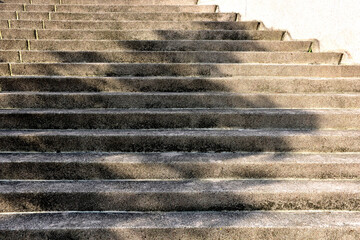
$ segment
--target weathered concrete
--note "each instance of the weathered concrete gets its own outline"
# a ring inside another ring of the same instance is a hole
[[[84,13],[80,13],[50,12],[50,18],[49,16],[49,12],[18,12],[18,19],[23,20],[90,20],[95,21],[99,20],[126,21],[142,21],[146,20],[153,21],[219,21],[235,21],[237,17],[237,13],[204,13],[180,12],[176,13],[156,12],[147,12],[143,13],[135,12],[120,12],[90,13],[92,14]],[[4,11],[0,13],[0,19],[9,19],[13,20],[17,19],[16,13]]]
[[[175,40],[281,40],[284,33],[283,31],[269,31],[265,30],[261,31],[253,30],[201,30],[197,31],[177,30],[133,30],[135,31],[127,30],[122,31],[110,30],[37,30],[37,36],[35,31],[30,29],[6,29],[2,30],[2,39],[36,39],[36,35],[40,40],[73,40],[77,39],[92,40],[166,40],[170,39]]]
[[[258,77],[244,76],[215,78],[213,77],[113,77],[84,77],[38,76],[20,76],[8,77],[4,76],[0,78],[0,88],[4,91],[24,91],[73,92],[160,92],[218,92],[263,93],[356,93],[360,92],[360,78],[318,78],[296,77],[268,77],[264,76]]]
[[[152,0],[5,0],[0,6],[0,144],[0,218],[0,239],[247,239],[356,239],[359,233],[358,214],[360,199],[360,105],[360,66],[338,66],[343,56],[338,53],[319,53],[317,40],[294,41],[285,30],[270,31],[259,21],[241,22],[239,13],[218,13],[215,6],[196,6],[196,1]],[[89,211],[72,213],[67,212],[25,213],[31,211]],[[176,212],[107,212],[103,211],[180,211]]]
[[[139,51],[239,51],[280,52],[307,52],[309,49],[312,43],[308,41],[274,41],[230,40],[152,40],[122,40],[67,40],[30,40],[29,43],[31,51],[47,50],[60,51],[70,50],[99,51],[103,50],[124,51],[128,50]],[[0,40],[0,50],[28,50],[29,48],[28,43],[24,40]]]
[[[331,180],[254,180],[213,180],[159,181],[104,180],[94,181],[0,181],[0,208],[2,212],[49,211],[180,211],[237,210],[308,210],[317,209],[360,210],[360,180]]]
[[[211,76],[215,77],[234,76],[276,76],[326,77],[360,77],[360,65],[341,66],[331,65],[296,65],[288,64],[284,65],[280,64],[224,64],[217,63],[213,64],[203,63],[169,63],[159,64],[143,63],[138,64],[130,63],[126,64],[118,63],[11,63],[12,75],[58,76]],[[5,71],[4,70],[8,68],[8,64],[0,64],[0,69],[4,69],[3,76],[10,75],[10,71]]]
[[[179,5],[134,5],[136,6],[128,5],[72,5],[60,4],[56,5],[56,10],[54,4],[50,5],[44,4],[31,4],[25,5],[25,10],[29,12],[64,12],[68,13],[72,12],[76,13],[83,12],[89,13],[98,12],[138,12],[175,12],[181,12],[208,13],[215,12],[216,6],[214,5],[181,5],[181,1]],[[12,4],[7,3],[3,4],[0,4],[0,11],[24,11],[24,4],[18,4],[14,3]]]
[[[360,179],[360,154],[326,154],[258,153],[197,153],[168,152],[164,153],[62,153],[0,153],[0,179],[9,179],[59,180],[64,179],[73,180],[96,179],[188,179],[211,178],[289,178],[328,179]]]
[[[58,21],[54,20],[49,21],[49,20],[44,21],[38,20],[10,20],[10,28],[13,29],[29,28],[40,29],[90,29],[94,30],[98,29],[107,30],[133,30],[137,29],[148,30],[174,30],[172,29],[181,30],[257,30],[261,23],[257,21],[237,22],[211,21],[187,21],[183,22],[173,21],[66,21],[62,20]],[[3,29],[9,28],[9,24],[8,20],[0,20],[0,27]]]
[[[253,128],[303,129],[355,129],[360,130],[360,111],[347,109],[343,110],[317,110],[299,109],[289,110],[277,109],[271,110],[251,109],[247,110],[243,109],[232,109],[228,110],[210,109],[168,109],[140,110],[136,109],[124,110],[117,109],[103,110],[77,110],[0,110],[0,128],[5,129],[137,129],[176,128]]]
[[[212,129],[208,130],[200,129],[185,130],[180,130],[1,130],[0,133],[0,151],[28,151],[51,152],[87,151],[120,152],[152,152],[179,151],[192,152],[194,151],[205,152],[213,151],[218,152],[234,152],[238,151],[261,152],[270,152],[274,151],[279,152],[360,152],[360,132],[355,130],[340,131],[336,130],[252,130],[237,129],[225,130]]]
[[[147,93],[106,93],[93,93],[79,92],[75,93],[47,92],[10,92],[6,93],[0,93],[0,108],[53,108],[62,109],[97,108],[196,108],[220,108],[224,109],[233,108],[291,108],[295,109],[304,108],[359,108],[360,102],[360,94],[295,94],[259,93],[248,94],[234,93],[155,93],[151,92]]]
[[[61,3],[64,4],[68,4],[91,5],[103,5],[101,4],[108,5],[179,5],[179,1],[177,0],[62,0]],[[2,2],[9,3],[13,3],[34,4],[60,4],[59,0],[30,0],[17,0],[2,0]],[[182,0],[181,3],[183,5],[196,5],[197,1],[198,0]]]
[[[359,226],[360,213],[356,212],[318,212],[314,211],[286,212],[277,212],[246,211],[242,212],[178,212],[160,213],[116,212],[70,213],[66,212],[1,215],[0,225],[1,229],[1,237],[6,240],[10,240],[24,237],[38,240],[56,236],[63,239],[75,236],[78,239],[94,240],[103,239],[157,239],[161,238],[168,239],[174,238],[185,239],[248,239],[254,240],[260,238],[273,240],[278,239],[300,239],[316,237],[320,239],[356,239],[360,231]]]
[[[112,63],[266,63],[289,64],[332,64],[337,65],[341,61],[342,53],[309,53],[265,52],[251,52],[205,51],[188,52],[182,51],[163,51],[159,52],[147,51],[19,51],[0,51],[1,58],[0,62],[12,62],[35,63],[70,63],[89,62]]]

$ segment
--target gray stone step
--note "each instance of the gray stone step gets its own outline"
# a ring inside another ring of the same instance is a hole
[[[60,0],[6,0],[2,0],[2,2],[7,3],[11,3],[34,4],[69,4],[90,5],[179,5],[179,1],[177,0]],[[181,3],[183,5],[195,5],[197,4],[197,0],[182,0]]]
[[[0,11],[0,19],[7,20],[17,20],[15,19],[24,20],[88,20],[96,21],[100,20],[123,21],[192,21],[234,21],[240,19],[236,13],[204,13],[182,12],[176,12],[172,13],[168,12],[161,12],[161,9],[160,12],[117,12],[77,13],[53,12],[26,12],[4,11]]]
[[[296,240],[305,239],[356,239],[360,232],[359,225],[360,213],[356,211],[289,211],[285,212],[269,211],[230,211],[228,212],[171,212],[163,213],[155,212],[151,213],[131,212],[68,212],[46,213],[17,213],[0,215],[0,235],[2,239],[9,240],[25,238],[37,240],[42,239],[46,236],[56,236],[61,239],[72,238],[81,240],[96,239],[100,240],[109,239],[194,239],[259,239],[259,235],[264,239],[292,239]]]
[[[129,180],[97,180],[75,181],[28,181],[14,180],[10,181],[4,180],[0,181],[0,200],[1,212],[15,212],[54,211],[184,211],[241,210],[314,210],[322,209],[331,210],[351,210],[356,211],[360,210],[360,180],[282,180],[248,179],[246,180],[179,180],[175,181]]]
[[[104,92],[102,93],[90,92],[0,92],[0,108],[45,108],[68,109],[91,108],[190,108],[276,108],[290,108],[294,109],[305,108],[333,108],[337,109],[342,108],[360,108],[360,94],[356,93],[338,94],[331,93],[327,94],[304,94],[254,93],[226,93],[222,92],[208,93],[166,93],[152,92],[142,93]]]
[[[92,40],[170,40],[168,39],[175,40],[281,40],[285,32],[283,31],[271,31],[263,30],[265,31],[249,30],[201,30],[197,31],[177,30],[133,30],[135,31],[127,30],[120,31],[112,30],[42,30],[20,29],[3,29],[1,31],[3,39],[25,39],[27,40],[32,39],[51,40],[49,39],[58,40],[73,40],[77,39]]]
[[[205,129],[175,130],[113,130],[0,130],[0,151],[20,151],[53,152],[91,151],[100,152],[166,152],[170,151],[201,152],[234,152],[239,151],[262,152],[360,152],[360,131],[352,130],[340,131],[336,130],[249,130],[239,129],[225,130],[213,129],[209,130]]]
[[[26,4],[26,5],[19,3],[11,3],[0,4],[0,11],[16,11],[20,12],[24,11],[29,12],[72,12],[76,13],[83,12],[89,13],[98,12],[159,12],[192,12],[203,13],[215,12],[216,8],[216,5],[181,5],[181,1],[178,5],[77,5],[55,4],[48,5],[46,4]]]
[[[81,62],[106,63],[266,63],[289,64],[332,64],[336,65],[340,63],[343,53],[325,53],[273,52],[252,52],[218,51],[160,51],[156,52],[150,51],[0,51],[1,58],[0,62],[37,63],[77,63]]]
[[[193,153],[167,152],[165,153],[46,153],[0,153],[0,179],[7,179],[60,180],[65,179],[72,180],[95,179],[174,179],[231,178],[297,178],[320,179],[360,179],[360,154],[303,154],[281,153]]]
[[[182,30],[257,30],[261,23],[257,21],[228,22],[212,21],[185,21],[181,22],[169,21],[63,21],[49,20],[43,21],[39,20],[35,21],[29,20],[0,20],[0,28],[4,29],[8,28],[13,29],[25,28],[36,29],[90,29],[94,30],[98,29],[109,30],[132,30],[136,29],[151,30],[175,30],[173,29]]]
[[[268,77],[264,76],[256,77],[245,76],[216,78],[212,77],[70,77],[48,76],[14,76],[12,77],[0,76],[0,90],[9,92],[16,91],[80,92],[84,91],[91,92],[215,92],[261,93],[352,93],[356,93],[360,92],[360,78],[318,78],[296,77]]]
[[[100,76],[196,76],[226,77],[233,76],[261,76],[302,77],[360,77],[360,65],[303,65],[281,64],[254,64],[204,63],[137,63],[78,63],[13,63],[9,64],[5,63],[0,63],[0,74],[4,76],[30,76]]]
[[[356,129],[360,130],[360,109],[352,110],[319,110],[297,109],[292,110],[274,109],[230,109],[226,110],[218,109],[191,109],[187,110],[177,109],[155,109],[149,110],[141,109],[123,110],[119,109],[103,110],[43,110],[0,110],[0,128],[3,129],[153,129],[164,128],[168,129],[177,128],[233,128],[256,129],[260,128],[295,129]]]
[[[229,40],[152,40],[145,41],[143,40],[124,41],[108,40],[30,40],[0,40],[0,50],[29,50],[34,51],[38,50],[69,51],[79,50],[88,51],[100,51],[104,50],[121,51],[131,50],[136,51],[260,51],[283,52],[307,52],[311,46],[311,41],[275,41]]]

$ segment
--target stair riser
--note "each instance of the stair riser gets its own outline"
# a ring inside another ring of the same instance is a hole
[[[153,213],[125,213],[121,212],[101,213],[67,213],[69,212],[22,214],[5,215],[1,218],[2,226],[1,235],[3,239],[9,240],[26,238],[27,239],[43,240],[45,235],[58,239],[67,239],[72,238],[84,240],[125,239],[188,239],[256,239],[260,237],[264,239],[293,239],[297,240],[304,239],[340,239],[344,238],[356,239],[360,233],[358,226],[359,212],[314,212],[308,211],[291,212],[237,211],[235,212],[200,212],[191,213],[187,212]],[[18,228],[14,226],[23,226]]]
[[[10,28],[8,20],[0,20],[0,28],[5,29],[7,28],[14,29],[26,28],[31,29],[51,29],[55,30],[60,29],[90,29],[94,30],[98,29],[119,30],[134,30],[138,29],[149,30],[221,30],[257,30],[259,23],[257,22],[210,22],[196,21],[190,22],[154,21],[142,22],[144,21],[128,22],[97,21],[44,21],[18,20],[14,20],[10,21]]]
[[[359,154],[314,154],[244,153],[187,153],[174,152],[170,153],[105,153],[101,154],[89,153],[68,153],[64,154],[54,153],[37,154],[33,153],[9,153],[0,155],[0,179],[32,179],[36,180],[46,179],[51,180],[72,179],[76,180],[87,179],[180,179],[227,178],[298,178],[321,179],[341,178],[356,179],[360,178],[359,171],[360,165]]]
[[[15,12],[1,12],[0,19],[9,20],[67,20],[86,20],[97,21],[101,20],[122,21],[146,21],[144,20],[153,21],[233,21],[237,20],[237,13],[169,13],[158,12],[142,13],[133,13],[129,12],[119,13],[75,13],[41,12],[17,12],[17,16]]]
[[[309,134],[299,135],[265,135],[252,135],[246,136],[241,134],[237,136],[217,135],[194,135],[190,133],[186,134],[172,135],[163,135],[151,136],[143,134],[131,135],[123,134],[85,135],[87,134],[73,135],[65,134],[59,135],[55,134],[45,135],[40,133],[36,135],[26,134],[28,135],[8,135],[2,134],[0,137],[2,143],[0,147],[0,151],[27,151],[50,152],[60,151],[64,152],[79,151],[97,151],[120,152],[148,152],[181,151],[190,152],[194,151],[205,152],[213,151],[220,152],[234,152],[238,151],[261,152],[272,152],[277,151],[286,152],[360,152],[360,136],[354,135],[344,136],[314,135]]]
[[[300,193],[296,192],[292,193],[252,193],[230,192],[194,191],[196,192],[174,192],[144,193],[138,192],[100,193],[81,193],[77,192],[67,193],[20,193],[0,194],[0,200],[1,212],[24,212],[47,211],[191,211],[234,210],[303,210],[318,209],[351,210],[355,211],[360,209],[360,194],[340,193]]]
[[[0,50],[29,50],[44,50],[63,51],[67,50],[74,51],[100,51],[104,50],[121,51],[131,50],[136,51],[245,51],[296,52],[307,52],[312,42],[290,41],[283,42],[281,41],[249,41],[243,40],[239,41],[229,40],[224,40],[220,41],[214,40],[195,40],[191,41],[187,40],[160,41],[111,41],[101,40],[97,41],[75,40],[68,40],[64,41],[58,40],[30,40],[29,43],[25,40],[2,40],[0,46]]]
[[[334,66],[316,65],[259,65],[255,64],[251,65],[241,64],[115,64],[89,63],[69,64],[65,63],[45,64],[47,63],[31,64],[15,63],[11,65],[12,75],[25,75],[46,76],[50,75],[55,76],[211,76],[215,77],[236,76],[290,76],[313,77],[360,77],[360,66]],[[0,63],[0,74],[6,76],[10,76],[9,65]]]
[[[75,4],[88,5],[86,4],[95,5],[179,5],[179,1],[177,0],[60,0],[46,0],[2,0],[2,2],[8,3],[12,3],[35,4]],[[187,5],[195,5],[197,4],[197,0],[182,0],[180,4]]]
[[[320,239],[332,239],[330,238],[341,239],[344,235],[350,239],[356,239],[360,234],[360,229],[356,227],[328,227],[324,226],[317,228],[302,227],[297,227],[218,227],[210,228],[202,227],[198,228],[192,227],[181,228],[183,227],[169,228],[147,228],[133,227],[117,228],[113,227],[108,229],[104,228],[84,229],[68,228],[60,230],[49,230],[45,229],[39,230],[7,230],[1,231],[0,235],[1,239],[6,240],[20,239],[22,238],[36,240],[44,240],[44,236],[53,236],[58,239],[74,238],[81,240],[90,240],[125,239],[133,239],[140,240],[145,238],[150,240],[165,239],[184,239],[188,240],[197,238],[214,240],[221,239],[257,239],[258,235],[266,239],[271,239],[275,236],[281,239],[284,235],[289,239],[297,240],[317,238]]]
[[[93,40],[165,40],[169,39],[176,40],[281,40],[284,32],[280,31],[234,31],[213,31],[209,30],[197,31],[156,30],[152,31],[118,31],[98,30],[94,31],[60,30],[38,30],[36,33],[34,30],[16,29],[6,29],[2,31],[3,39],[35,39],[37,38],[41,40],[72,40],[76,39]]]
[[[340,95],[336,96],[332,95],[279,95],[273,94],[269,95],[265,94],[260,96],[256,94],[246,95],[230,95],[178,94],[119,94],[117,95],[111,94],[39,94],[5,93],[0,95],[0,108],[53,108],[57,109],[98,108],[360,108],[360,95]]]
[[[183,12],[206,13],[213,13],[216,9],[216,5],[197,5],[191,6],[187,5],[173,6],[158,6],[154,5],[150,6],[134,6],[118,5],[98,6],[94,5],[90,6],[78,5],[66,5],[60,4],[56,5],[47,5],[43,4],[39,5],[33,4],[28,4],[25,6],[25,10],[31,12],[55,12],[59,13],[63,12],[68,13],[72,12],[74,13],[85,12],[83,13],[102,12],[163,12]],[[0,4],[0,11],[18,11],[20,12],[24,11],[24,4]]]
[[[62,163],[56,162],[36,163],[32,162],[10,163],[0,163],[0,179],[7,179],[59,180],[66,179],[70,180],[101,179],[175,179],[224,178],[301,178],[324,179],[360,179],[360,163],[338,163],[334,164],[328,163],[277,163],[275,160],[274,163],[207,163],[191,163],[187,162],[161,164],[151,163],[112,163],[108,162],[94,163]]]
[[[228,113],[221,114],[215,112],[203,113],[199,112],[187,113],[173,113],[169,112],[159,113],[138,113],[106,114],[75,114],[77,113],[69,114],[59,113],[51,114],[41,113],[35,114],[24,114],[18,113],[12,114],[0,113],[0,128],[7,129],[132,129],[181,128],[244,128],[253,129],[262,128],[317,129],[360,129],[360,117],[357,112],[340,114],[318,114],[299,110],[288,114],[284,113],[245,113],[234,114]]]
[[[111,63],[179,63],[265,63],[288,64],[337,64],[341,61],[342,55],[341,53],[275,53],[235,52],[168,52],[108,52],[58,52],[48,51],[44,52],[30,51],[4,51],[0,53],[3,56],[0,62],[48,63],[69,63],[88,62]]]
[[[342,78],[338,79],[284,79],[280,78],[268,79],[225,78],[211,78],[207,79],[203,78],[176,79],[168,78],[150,78],[146,79],[124,78],[52,78],[0,77],[0,89],[3,91],[46,91],[55,92],[59,91],[78,92],[84,91],[95,92],[192,92],[210,92],[215,91],[232,92],[236,92],[240,93],[245,92],[252,93],[250,92],[300,93],[309,93],[360,92],[360,79],[346,79]]]

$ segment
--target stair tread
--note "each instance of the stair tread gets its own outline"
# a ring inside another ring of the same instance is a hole
[[[332,179],[359,179],[360,153],[314,154],[298,153],[221,153],[186,153],[182,152],[146,153],[75,153],[20,153],[16,152],[8,153],[0,152],[0,179],[31,180],[84,180],[107,179],[198,179],[211,178],[216,179],[220,178],[225,179],[230,178],[234,179],[243,178],[257,179],[264,178],[270,179],[287,178]]]
[[[254,114],[260,114],[273,115],[277,114],[300,115],[315,114],[320,115],[329,114],[333,115],[352,114],[356,115],[360,113],[360,109],[265,109],[235,109],[210,109],[202,108],[180,109],[182,108],[174,109],[170,109],[162,108],[159,109],[0,109],[0,115],[15,114],[73,114],[77,115],[84,114],[94,114],[98,115],[103,114],[124,114],[128,113],[143,114],[175,114],[179,113],[190,114]]]
[[[69,96],[77,96],[75,95],[84,96],[225,96],[223,97],[230,96],[280,96],[300,96],[307,97],[316,96],[320,97],[322,96],[326,97],[330,96],[349,97],[356,97],[360,96],[360,93],[270,93],[245,93],[223,92],[51,92],[43,91],[45,92],[23,91],[13,91],[9,92],[0,92],[0,96],[13,95],[35,95],[47,95],[54,96],[58,95]]]
[[[269,130],[259,129],[230,129],[232,130],[219,129],[213,128],[215,129],[182,129],[178,130],[170,129],[159,129],[155,130],[149,129],[138,129],[134,130],[128,129],[124,130],[114,129],[109,130],[97,129],[87,130],[83,129],[71,130],[52,130],[48,129],[32,130],[28,129],[24,130],[0,130],[0,136],[3,137],[9,136],[13,137],[20,136],[24,136],[28,137],[33,136],[80,136],[84,137],[91,136],[89,137],[104,136],[157,136],[161,137],[162,136],[174,137],[178,136],[182,137],[191,136],[195,137],[199,136],[222,136],[226,137],[237,136],[241,137],[252,136],[276,137],[297,136],[315,136],[324,137],[328,136],[339,137],[360,137],[360,130],[294,130],[288,129],[284,130],[274,129]]]
[[[268,179],[225,180],[218,179],[214,180],[206,179],[202,180],[103,180],[82,180],[78,181],[70,180],[53,180],[49,181],[43,180],[38,180],[34,181],[28,180],[0,180],[0,194],[21,193],[103,193],[172,193],[185,193],[189,192],[193,193],[197,192],[200,194],[205,192],[224,193],[231,192],[235,193],[280,194],[303,193],[315,194],[318,193],[329,193],[360,194],[360,180],[312,180],[303,179],[299,180],[279,179],[272,180]]]
[[[161,213],[157,212],[153,213],[127,212],[69,212],[35,213],[0,214],[0,230],[23,230],[27,229],[32,230],[73,229],[86,229],[106,228],[110,229],[119,228],[135,229],[184,228],[203,228],[207,229],[212,228],[252,228],[256,227],[263,228],[280,228],[284,227],[304,229],[305,228],[338,228],[345,227],[357,229],[360,223],[360,212],[352,211],[328,211],[324,212],[320,211],[294,211],[290,212],[262,211],[243,211],[233,212],[173,212]]]
[[[0,76],[0,79],[35,79],[78,79],[82,80],[91,79],[89,80],[95,79],[100,81],[110,79],[118,80],[127,79],[131,80],[133,79],[146,81],[149,80],[154,80],[158,79],[163,80],[163,79],[171,81],[180,80],[184,79],[185,80],[198,80],[207,79],[216,81],[231,80],[239,80],[239,82],[243,80],[263,80],[263,79],[276,81],[277,80],[312,80],[316,81],[333,80],[337,80],[356,81],[360,80],[360,76],[358,77],[309,77],[303,76],[305,77],[299,76],[236,76],[222,77],[200,76],[115,76],[106,77],[86,76],[61,76],[53,75],[43,76],[19,75],[17,76]]]
[[[62,0],[62,4],[83,5],[113,5],[114,3],[119,4],[127,4],[131,3],[132,4],[143,5],[145,1],[149,4],[154,5],[174,4],[176,5],[180,2],[177,0],[173,1],[167,0],[161,0],[163,1],[155,0],[157,1],[151,0],[145,0],[147,1],[141,0],[136,1],[134,0],[108,0],[110,1],[102,0],[96,0],[98,1],[91,0],[87,1],[81,0]],[[197,4],[197,0],[182,0],[182,4],[191,5],[195,5]],[[10,0],[10,3],[23,3],[27,4],[30,2],[27,0]],[[53,4],[59,4],[59,0],[51,0],[49,1],[45,1],[46,3]],[[32,0],[32,4],[35,4],[44,3],[44,1],[45,0]],[[9,3],[9,0],[2,0],[2,2],[7,3]]]
[[[0,153],[0,240],[49,238],[109,239],[156,238],[173,239],[194,238],[241,239],[286,237],[290,239],[315,238],[357,237],[360,232],[360,144],[360,120],[360,65],[340,65],[343,53],[319,51],[316,40],[290,40],[287,31],[268,29],[260,21],[240,21],[241,14],[218,12],[218,5],[199,5],[197,0],[21,0],[0,0]]]
[[[127,12],[147,11],[151,11],[155,10],[163,12],[171,11],[178,12],[189,12],[187,11],[196,12],[215,12],[216,5],[181,5],[181,1],[180,4],[176,5],[118,5],[82,5],[60,4],[56,5],[56,12],[122,12],[129,11]],[[29,4],[25,6],[26,12],[41,12],[46,11],[51,12],[55,12],[54,4]],[[1,11],[24,11],[24,5],[17,3],[2,3],[0,6]]]
[[[134,163],[155,164],[200,163],[235,164],[269,164],[331,164],[360,164],[360,153],[311,153],[270,153],[249,153],[245,152],[231,153],[196,153],[174,152],[165,152],[161,153],[157,152],[149,153],[105,153],[83,153],[79,152],[67,153],[34,153],[16,152],[8,153],[0,152],[0,163],[71,163],[75,162],[82,163]]]

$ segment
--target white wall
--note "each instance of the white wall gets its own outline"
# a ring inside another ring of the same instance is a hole
[[[221,12],[238,12],[242,15],[242,20],[258,20],[263,21],[266,27],[270,28],[288,30],[293,39],[319,39],[321,51],[340,51],[348,54],[344,61],[360,63],[360,0],[199,0],[199,4],[218,4]]]

